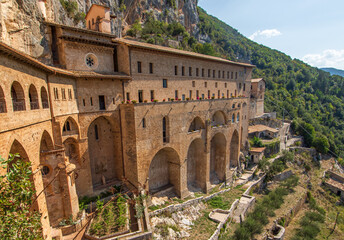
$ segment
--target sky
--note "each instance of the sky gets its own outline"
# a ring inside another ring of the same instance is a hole
[[[242,34],[256,42],[285,53],[293,58],[300,59],[313,66],[318,67],[332,67],[344,70],[344,0],[199,0],[198,5],[212,15],[225,22],[232,27],[238,30]]]

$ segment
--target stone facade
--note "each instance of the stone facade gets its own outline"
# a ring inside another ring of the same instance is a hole
[[[190,192],[198,189],[208,192],[214,184],[232,180],[232,174],[240,168],[239,153],[247,140],[251,98],[251,79],[252,65],[232,62],[224,59],[117,38],[109,34],[48,23],[46,30],[51,47],[54,66],[47,66],[1,43],[0,45],[0,156],[6,157],[11,153],[20,153],[23,158],[32,162],[36,192],[45,191],[38,199],[38,208],[42,215],[45,238],[52,239],[51,231],[63,219],[78,216],[78,197],[96,195],[113,184],[120,184],[125,177],[126,183],[154,194],[170,187],[180,198],[187,197]]]

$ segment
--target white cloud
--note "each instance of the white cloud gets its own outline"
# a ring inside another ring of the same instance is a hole
[[[282,35],[282,34],[279,30],[275,29],[267,29],[262,31],[260,30],[259,30],[251,35],[249,38],[249,39],[253,40],[258,37],[270,38]]]
[[[319,54],[309,54],[303,57],[302,60],[307,63],[313,66],[318,67],[332,67],[340,69],[344,69],[344,49],[342,50],[338,50],[328,49]]]

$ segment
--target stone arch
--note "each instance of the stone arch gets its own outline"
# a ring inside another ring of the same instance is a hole
[[[50,135],[47,131],[44,131],[42,135],[40,146],[40,151],[41,153],[50,151],[54,150],[54,145],[52,139]]]
[[[20,141],[14,140],[11,146],[9,153],[12,154],[19,154],[20,156],[20,160],[21,158],[24,162],[25,161],[29,162],[29,159],[27,153],[21,143],[18,142]]]
[[[189,128],[188,132],[191,132],[203,129],[205,128],[205,126],[201,118],[199,117],[195,117],[191,123]]]
[[[12,83],[11,89],[11,94],[13,109],[13,111],[24,111],[26,110],[25,101],[25,96],[24,91],[22,87],[19,82],[16,81]]]
[[[41,87],[41,99],[42,107],[43,109],[47,109],[49,108],[49,104],[47,91],[45,87],[43,87],[45,86]]]
[[[6,103],[4,93],[2,88],[0,85],[0,113],[6,113],[7,111]]]
[[[76,165],[79,164],[79,158],[80,160],[79,153],[79,145],[76,139],[71,137],[67,139],[63,142],[63,145],[65,150],[65,154],[69,159],[70,163],[72,163]]]
[[[32,83],[29,88],[29,93],[30,109],[32,110],[39,109],[39,105],[38,96],[36,88]]]
[[[230,167],[233,168],[238,167],[239,155],[239,136],[237,130],[233,130],[235,131],[233,132],[230,144]]]
[[[115,159],[115,154],[114,149],[115,147],[113,126],[111,124],[109,120],[104,117],[98,117],[91,123],[88,129],[88,148],[90,163],[92,179],[93,188],[102,186],[114,181],[116,178],[116,169],[117,165]]]
[[[221,111],[217,111],[213,114],[212,119],[212,124],[213,126],[220,125],[225,125],[226,123],[226,119],[225,114]]]
[[[212,138],[211,142],[210,157],[210,181],[212,184],[216,184],[225,180],[226,160],[226,146],[227,142],[225,137],[222,133],[218,133]]]
[[[75,135],[79,134],[78,124],[77,123],[72,117],[68,117],[63,126],[62,131],[62,136]]]
[[[206,179],[204,178],[206,175],[206,157],[205,146],[203,140],[199,138],[193,140],[189,147],[187,155],[187,183],[189,191],[195,190],[193,189],[202,187],[202,184],[205,184]]]
[[[172,148],[163,148],[155,154],[151,162],[149,170],[149,192],[153,194],[160,191],[172,186],[177,186],[179,179],[179,168],[178,164],[180,160],[178,153]]]

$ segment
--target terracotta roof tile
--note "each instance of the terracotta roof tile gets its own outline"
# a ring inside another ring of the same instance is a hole
[[[255,153],[260,153],[265,152],[263,151],[267,148],[264,147],[262,148],[252,148],[251,147],[250,152]]]

